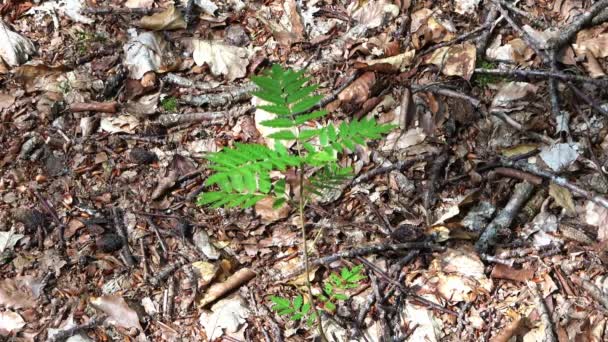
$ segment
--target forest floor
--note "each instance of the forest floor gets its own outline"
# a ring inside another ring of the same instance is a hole
[[[301,341],[320,336],[302,320],[291,321],[273,311],[271,297],[296,298],[305,288],[298,212],[291,205],[274,211],[266,200],[249,209],[215,209],[195,204],[210,172],[204,156],[237,142],[266,144],[267,128],[259,124],[270,114],[255,108],[250,78],[275,64],[306,72],[317,85],[332,123],[368,117],[397,127],[385,137],[340,156],[340,163],[354,168],[353,179],[311,201],[304,211],[310,249],[312,290],[318,293],[332,274],[362,264],[364,277],[337,306],[321,315],[326,338],[336,341],[608,341],[608,76],[608,1],[406,0],[196,0],[175,4],[168,1],[5,0],[0,9],[0,341]]]

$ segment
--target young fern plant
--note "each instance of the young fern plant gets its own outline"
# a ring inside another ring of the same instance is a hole
[[[298,178],[298,190],[297,203],[299,214],[304,264],[309,298],[313,301],[312,288],[308,278],[309,273],[304,212],[304,207],[313,194],[320,194],[323,190],[337,186],[352,175],[351,168],[339,166],[338,157],[347,150],[354,151],[357,145],[365,145],[367,140],[377,139],[392,129],[394,125],[380,124],[373,119],[366,119],[343,122],[337,126],[331,123],[315,128],[309,128],[305,123],[327,116],[327,110],[315,110],[323,96],[314,94],[319,86],[315,84],[309,84],[310,78],[304,76],[304,71],[295,71],[283,68],[279,65],[274,65],[261,76],[255,76],[250,79],[260,88],[252,95],[267,103],[256,107],[272,114],[276,117],[259,124],[278,130],[266,137],[275,140],[273,148],[264,145],[235,143],[233,147],[223,149],[206,157],[210,161],[209,168],[215,172],[206,180],[206,185],[215,189],[200,194],[197,204],[215,207],[251,207],[264,198],[270,197],[274,199],[274,207],[277,208],[293,197],[286,192],[286,178],[276,179],[270,176],[278,171],[294,171]],[[319,315],[316,314],[321,337],[324,337]],[[314,174],[305,180],[305,174],[315,169]],[[316,313],[314,302],[309,309]],[[303,301],[300,307],[305,308]]]
[[[332,273],[324,284],[322,293],[315,296],[323,303],[323,310],[330,312],[334,312],[337,307],[338,301],[346,301],[351,297],[346,293],[350,289],[357,288],[366,276],[361,273],[363,268],[361,264],[350,269],[346,267],[342,268],[340,274]],[[291,321],[305,320],[308,326],[311,326],[317,318],[317,312],[311,309],[311,305],[310,301],[305,303],[302,295],[298,295],[291,301],[287,298],[276,296],[271,296],[270,299],[273,304],[271,310],[276,311],[279,316],[287,316]]]

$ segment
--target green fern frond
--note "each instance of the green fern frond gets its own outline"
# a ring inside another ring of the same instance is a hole
[[[352,168],[348,167],[343,168],[334,163],[331,163],[314,173],[308,180],[308,184],[306,184],[304,188],[305,192],[319,196],[322,196],[324,190],[335,189],[339,188],[341,184],[350,179],[353,174]]]

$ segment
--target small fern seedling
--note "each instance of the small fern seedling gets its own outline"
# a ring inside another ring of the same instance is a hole
[[[322,294],[318,294],[317,297],[323,304],[323,309],[331,314],[336,310],[338,301],[347,301],[350,297],[346,292],[350,289],[356,288],[360,286],[362,280],[366,278],[362,273],[363,266],[359,265],[350,269],[346,267],[342,268],[340,274],[333,273],[329,276],[328,280],[324,282]],[[284,316],[293,321],[305,319],[308,326],[311,326],[317,318],[317,311],[311,310],[312,306],[310,302],[304,303],[303,295],[299,295],[291,301],[286,298],[278,296],[271,296],[270,299],[273,304],[271,310],[276,311],[279,316]]]
[[[288,193],[285,178],[273,178],[277,171],[283,172],[294,171],[297,176],[298,190],[297,203],[299,214],[299,224],[302,236],[302,250],[309,298],[313,298],[309,275],[308,256],[304,212],[304,207],[313,194],[319,194],[322,190],[335,187],[352,176],[352,169],[339,164],[339,156],[347,150],[354,151],[357,145],[364,145],[368,140],[377,139],[392,129],[394,125],[380,124],[373,119],[354,120],[336,125],[331,123],[315,128],[310,128],[306,123],[322,118],[328,113],[324,110],[315,110],[323,96],[314,94],[319,86],[315,84],[309,84],[310,79],[303,72],[286,69],[274,64],[264,75],[250,78],[260,88],[252,94],[267,103],[256,107],[276,116],[272,119],[264,121],[260,125],[278,129],[267,137],[275,140],[273,148],[260,144],[249,144],[235,143],[233,147],[223,149],[206,157],[210,161],[209,168],[215,172],[206,180],[206,185],[214,189],[203,193],[198,198],[198,205],[210,205],[214,207],[251,207],[264,198],[270,197],[274,199],[274,208],[279,207],[296,196]],[[320,316],[316,314],[321,338],[325,339],[320,322]],[[305,181],[305,174],[315,169],[314,174]],[[286,147],[285,141],[295,142],[293,148]]]

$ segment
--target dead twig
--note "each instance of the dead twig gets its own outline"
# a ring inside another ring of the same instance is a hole
[[[186,259],[181,259],[181,258],[167,265],[159,271],[158,270],[157,274],[149,279],[149,283],[154,286],[157,286],[160,282],[168,277],[176,271],[187,263]]]
[[[535,185],[542,185],[542,178],[516,169],[510,168],[499,167],[493,170],[498,174],[509,177],[518,179],[523,180]]]
[[[514,69],[510,70],[492,69],[476,68],[474,72],[478,74],[482,74],[498,76],[531,78],[555,78],[565,82],[569,81],[582,82],[604,87],[608,85],[608,78],[600,78],[596,79],[584,76],[567,74],[562,72],[535,70],[530,70]]]
[[[561,268],[569,277],[574,284],[582,288],[594,299],[601,304],[604,308],[608,309],[608,297],[604,294],[602,290],[588,280],[583,279],[575,274],[574,275],[574,270],[571,266],[566,264],[562,264]]]
[[[123,241],[123,246],[121,252],[125,260],[126,264],[130,267],[135,267],[135,261],[130,249],[128,241],[128,237],[125,230],[124,231],[123,216],[121,210],[113,206],[112,210],[112,214],[116,233],[120,236]]]
[[[366,259],[362,257],[357,257],[357,259],[363,263],[369,268],[385,280],[393,285],[404,294],[412,298],[411,300],[415,301],[425,306],[438,311],[452,315],[457,316],[459,314],[452,310],[443,307],[425,298],[412,293],[412,291],[404,286],[399,282],[394,280],[383,271],[375,265]]]
[[[500,230],[505,229],[509,227],[523,205],[531,195],[534,185],[533,185],[525,181],[516,185],[513,193],[508,203],[502,210],[490,223],[485,229],[481,235],[475,246],[478,252],[482,253],[486,253],[489,248],[495,245],[498,241],[498,234]]]
[[[550,342],[556,342],[557,340],[554,330],[553,324],[551,320],[551,316],[545,304],[544,298],[539,291],[536,283],[532,282],[528,282],[528,287],[532,293],[534,302],[537,309],[540,315],[541,321],[545,328],[544,331],[545,335],[543,341]]]
[[[503,160],[503,165],[506,166],[516,168],[536,175],[548,179],[552,182],[562,187],[566,188],[572,192],[608,209],[608,199],[605,198],[590,191],[584,189],[562,177],[553,174],[545,170],[541,170],[538,166],[522,161],[518,161],[516,162]]]
[[[548,40],[549,49],[556,51],[562,48],[572,40],[580,30],[592,23],[593,18],[608,7],[608,0],[599,0],[592,5],[588,10],[583,13],[575,20],[560,30],[560,32],[553,38]]]
[[[237,118],[246,114],[253,110],[253,106],[247,105],[238,108],[225,111],[190,113],[175,113],[163,114],[158,117],[158,123],[166,127],[171,127],[182,124],[193,124],[195,123],[207,125],[223,124],[229,119]]]
[[[42,207],[53,219],[59,228],[58,231],[60,247],[61,250],[65,250],[65,242],[64,233],[66,226],[62,223],[53,207],[49,204],[47,200],[42,196],[38,190],[33,189],[32,191],[39,201]]]
[[[114,101],[108,102],[91,102],[83,103],[74,103],[70,105],[70,110],[73,112],[83,112],[90,111],[94,112],[117,113],[118,103]]]

